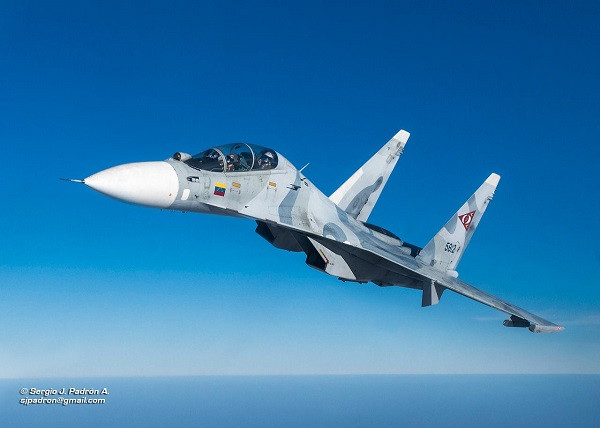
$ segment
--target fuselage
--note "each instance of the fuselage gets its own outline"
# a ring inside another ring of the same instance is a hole
[[[361,248],[375,247],[391,254],[401,253],[415,262],[410,249],[401,240],[391,233],[383,233],[365,225],[342,210],[327,197],[290,162],[283,155],[271,150],[249,145],[244,153],[249,153],[243,167],[232,165],[226,153],[233,145],[212,148],[215,152],[206,151],[193,157],[179,153],[164,161],[125,164],[104,170],[85,179],[85,184],[109,196],[125,202],[164,209],[248,218],[265,223],[284,227],[286,231],[296,231],[306,236],[321,237]],[[331,265],[321,270],[345,280],[386,284],[386,279],[379,277],[375,271],[358,278],[353,275],[347,275],[326,258]],[[274,159],[267,167],[260,167],[257,160],[259,150],[268,150]],[[300,251],[300,246],[285,249]]]

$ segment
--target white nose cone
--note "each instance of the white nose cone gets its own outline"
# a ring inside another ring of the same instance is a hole
[[[125,202],[153,207],[166,208],[170,206],[176,198],[179,188],[179,180],[173,167],[163,160],[156,162],[144,162],[124,164],[101,171],[84,179],[85,184],[95,190],[106,195]]]

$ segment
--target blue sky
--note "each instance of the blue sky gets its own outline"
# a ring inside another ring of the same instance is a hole
[[[596,3],[518,2],[499,5],[473,4],[331,3],[229,2],[51,3],[5,1],[0,18],[0,161],[2,166],[0,230],[0,377],[105,376],[221,374],[388,373],[600,373],[600,251],[597,245],[600,86],[599,29],[600,9]],[[503,314],[448,291],[437,307],[421,308],[418,291],[344,283],[306,267],[302,255],[277,250],[253,232],[254,222],[156,210],[118,203],[81,186],[58,181],[59,176],[82,178],[102,169],[126,162],[165,159],[175,151],[198,152],[213,145],[242,140],[275,148],[299,167],[310,162],[305,174],[328,195],[402,127],[413,134],[370,219],[412,243],[424,245],[491,171],[503,176],[495,198],[459,267],[462,279],[567,328],[558,335],[540,335],[502,327]]]

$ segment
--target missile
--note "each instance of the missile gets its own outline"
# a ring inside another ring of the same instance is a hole
[[[528,328],[531,332],[538,333],[554,333],[560,331],[564,329],[564,327],[555,325],[542,325],[534,324],[522,318],[518,317],[514,315],[511,315],[510,319],[504,320],[503,325],[507,327],[515,327]]]
[[[532,325],[531,324],[530,322],[524,319],[511,315],[510,319],[505,320],[503,321],[503,325],[507,327],[515,327],[528,328]]]

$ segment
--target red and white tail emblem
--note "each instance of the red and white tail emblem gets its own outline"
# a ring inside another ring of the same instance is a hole
[[[471,212],[458,216],[459,219],[466,231],[468,231],[475,213],[475,211],[471,211]]]

